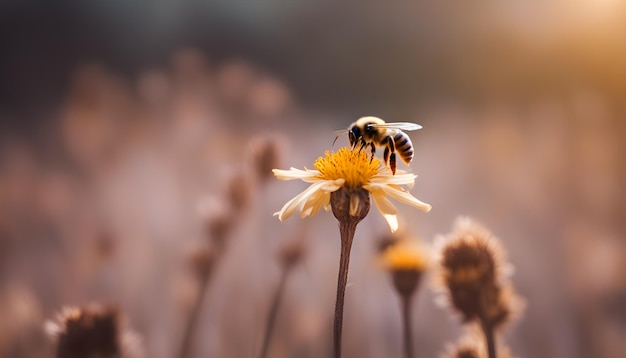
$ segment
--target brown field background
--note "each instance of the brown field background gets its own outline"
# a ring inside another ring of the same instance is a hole
[[[420,123],[424,129],[410,133],[416,153],[410,170],[419,175],[411,193],[434,207],[429,214],[399,205],[402,229],[427,244],[449,231],[456,216],[467,215],[489,227],[500,240],[514,269],[512,282],[527,304],[522,317],[507,328],[503,338],[516,357],[622,358],[626,347],[626,6],[619,1],[537,1],[470,4],[453,2],[397,4],[350,2],[340,5],[327,1],[298,4],[277,0],[266,2],[157,2],[149,6],[110,2],[83,4],[0,4],[0,282],[0,357],[51,357],[51,345],[42,328],[65,305],[114,304],[125,313],[129,327],[141,337],[146,357],[175,357],[178,351],[186,318],[200,287],[188,262],[195,251],[211,245],[206,233],[207,220],[225,210],[228,187],[235,181],[246,201],[209,285],[199,320],[194,357],[257,357],[271,298],[280,276],[277,254],[285,243],[305,235],[308,251],[289,278],[270,350],[270,357],[329,357],[339,249],[338,227],[332,214],[324,212],[303,220],[296,216],[282,223],[271,215],[307,184],[260,179],[254,170],[254,151],[263,140],[277,144],[279,168],[310,168],[317,157],[330,148],[337,131],[363,115]],[[377,258],[376,244],[389,230],[374,207],[357,229],[349,276],[344,327],[345,357],[401,357],[402,349],[399,300]],[[457,316],[438,305],[429,274],[414,301],[414,345],[419,357],[437,357],[464,332]],[[343,136],[334,148],[348,144]]]

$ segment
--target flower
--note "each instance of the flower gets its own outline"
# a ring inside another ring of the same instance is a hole
[[[514,297],[510,291],[507,274],[510,268],[507,269],[506,255],[497,238],[483,226],[468,218],[458,218],[452,231],[446,239],[439,239],[441,247],[441,280],[448,290],[450,302],[462,316],[464,322],[469,322],[477,320],[486,320],[495,327],[510,319],[511,313],[515,312],[513,301]]]
[[[512,286],[507,276],[509,269],[505,257],[505,253],[496,237],[487,229],[474,221],[467,218],[458,218],[452,232],[445,238],[438,238],[441,249],[440,265],[441,273],[440,280],[447,289],[447,297],[451,306],[461,315],[463,323],[476,323],[484,334],[486,354],[474,350],[473,357],[496,357],[497,346],[495,336],[500,331],[504,324],[510,321],[522,311],[523,301],[515,294]],[[465,349],[460,356],[464,356],[473,351]]]
[[[281,160],[280,156],[282,144],[278,138],[266,137],[260,137],[253,140],[250,144],[250,155],[252,159],[253,168],[257,178],[261,183],[264,183],[271,178],[271,170],[276,167]]]
[[[343,147],[333,153],[326,151],[324,157],[319,157],[314,164],[316,170],[291,168],[287,170],[273,169],[275,176],[281,180],[291,180],[298,179],[311,184],[308,188],[286,203],[281,210],[274,214],[282,221],[288,218],[299,209],[302,218],[315,215],[322,208],[330,210],[331,193],[343,188],[354,189],[364,189],[370,192],[376,206],[389,225],[392,232],[398,230],[397,209],[387,197],[390,197],[400,202],[428,212],[432,206],[419,200],[410,194],[403,186],[411,187],[414,183],[415,174],[398,171],[395,175],[376,158],[370,158],[363,150],[353,150]],[[355,216],[359,208],[359,200],[352,200],[350,204],[350,213]]]
[[[382,255],[383,263],[388,269],[393,271],[398,270],[407,270],[424,271],[428,265],[428,259],[426,253],[415,243],[408,239],[400,239],[395,243],[386,248]]]
[[[426,270],[428,266],[428,257],[426,252],[415,242],[412,239],[404,238],[398,240],[385,249],[381,256],[382,264],[388,269],[391,274],[395,288],[401,295],[410,297],[417,288],[423,274]]]
[[[124,316],[116,307],[96,305],[91,305],[84,308],[66,307],[58,314],[55,320],[46,322],[45,329],[55,343],[56,357],[70,357],[135,358],[144,356],[139,336],[128,329]]]

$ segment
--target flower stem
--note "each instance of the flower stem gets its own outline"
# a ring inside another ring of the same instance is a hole
[[[485,291],[480,295],[480,299],[479,303],[480,307],[479,315],[478,315],[481,327],[485,337],[485,341],[488,354],[488,358],[496,358],[496,349],[494,337],[494,325],[493,320],[489,318],[488,311],[488,301],[485,295]]]
[[[402,305],[402,309],[404,338],[405,358],[414,358],[413,346],[412,341],[412,325],[411,314],[412,310],[411,299],[412,296],[408,294],[401,295]]]
[[[361,221],[356,219],[340,220],[339,221],[341,240],[341,249],[337,288],[333,332],[333,356],[336,358],[341,358],[341,343],[342,335],[343,313],[346,286],[347,282],[349,264],[351,247],[358,222]]]
[[[291,266],[285,266],[282,271],[280,281],[278,286],[275,292],[271,305],[270,311],[267,322],[266,321],[265,333],[261,352],[259,358],[266,358],[273,331],[278,310],[286,284],[287,278],[290,271]]]
[[[202,304],[206,295],[209,281],[212,273],[208,272],[201,278],[201,280],[198,297],[197,297],[193,307],[189,314],[185,328],[181,350],[179,357],[182,358],[186,358],[190,356],[198,320],[202,308]]]
[[[491,358],[496,358],[496,348],[494,338],[494,334],[493,325],[492,325],[488,323],[484,320],[482,320],[482,329],[484,333],[488,352],[488,357]]]

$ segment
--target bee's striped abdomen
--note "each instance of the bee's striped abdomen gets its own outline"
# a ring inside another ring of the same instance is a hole
[[[396,152],[400,157],[405,164],[409,165],[413,157],[413,148],[412,143],[408,135],[401,131],[395,131],[397,132],[393,135]]]

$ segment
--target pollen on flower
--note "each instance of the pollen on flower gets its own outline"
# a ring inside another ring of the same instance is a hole
[[[352,150],[342,146],[337,152],[331,153],[325,150],[325,156],[317,159],[314,164],[315,168],[320,172],[319,179],[328,180],[345,179],[345,186],[353,188],[360,187],[370,182],[371,178],[378,174],[381,163],[377,158],[370,158],[364,150]]]
[[[418,247],[416,243],[408,239],[402,239],[397,241],[386,249],[382,255],[384,264],[390,272],[392,276],[394,285],[397,291],[404,297],[410,297],[416,290],[421,280],[421,278],[428,265],[428,261],[426,253]]]
[[[383,254],[383,258],[386,266],[392,270],[413,270],[422,271],[428,266],[428,260],[426,254],[418,248],[415,244],[402,240],[392,245],[385,250]]]

